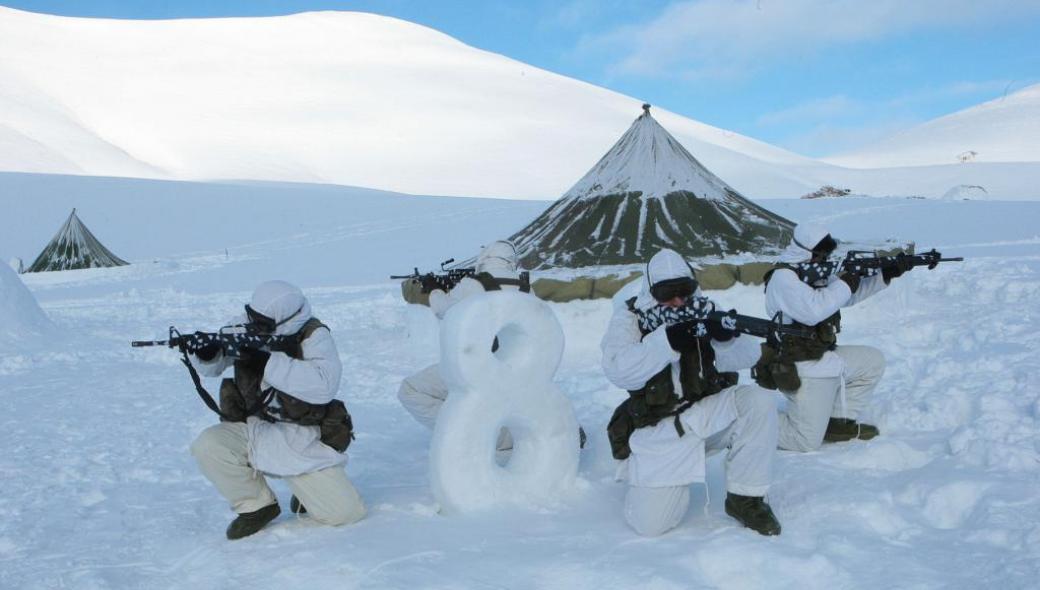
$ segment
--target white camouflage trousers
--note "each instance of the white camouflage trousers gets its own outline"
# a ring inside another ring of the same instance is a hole
[[[803,452],[815,450],[821,446],[830,418],[841,418],[856,419],[867,406],[870,398],[885,370],[884,354],[870,346],[838,346],[835,351],[844,361],[845,369],[842,376],[830,378],[801,378],[802,386],[793,394],[784,394],[788,401],[786,412],[780,414],[779,449]]]
[[[438,364],[433,364],[403,380],[398,392],[398,398],[404,408],[421,424],[433,431],[440,410],[449,393],[448,389],[441,376]],[[513,442],[509,432],[503,428],[496,447],[500,450],[512,449]]]
[[[687,436],[694,436],[711,421],[712,405],[725,402],[724,394],[732,395],[738,417],[728,425],[706,438],[704,448],[707,454],[726,449],[726,488],[728,492],[752,496],[764,496],[771,482],[777,436],[777,417],[775,396],[770,392],[754,385],[741,385],[702,400],[683,413],[682,420],[687,429]],[[638,534],[646,536],[660,535],[677,526],[688,510],[690,495],[689,485],[654,487],[636,486],[630,485],[625,498],[624,514],[627,522]]]
[[[191,445],[191,451],[198,463],[201,471],[230,503],[232,510],[239,514],[256,511],[277,501],[263,474],[254,470],[248,461],[248,442],[245,423],[224,422],[204,430]],[[308,515],[316,521],[330,525],[342,525],[356,522],[365,516],[366,509],[360,496],[348,478],[342,464],[302,475],[285,478],[294,494],[307,510]]]

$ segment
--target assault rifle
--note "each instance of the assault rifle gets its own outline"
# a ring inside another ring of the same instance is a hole
[[[784,323],[782,312],[777,312],[772,319],[767,319],[716,310],[713,302],[703,297],[690,297],[684,305],[676,308],[660,306],[639,315],[639,323],[642,330],[647,334],[662,325],[672,325],[685,322],[701,322],[698,336],[707,336],[707,323],[718,323],[728,329],[747,335],[768,339],[773,342],[781,342],[786,337],[791,336],[809,338],[813,336],[813,330],[805,326]]]
[[[707,321],[721,322],[723,326],[732,321],[731,328],[740,333],[766,339],[772,342],[780,342],[786,337],[791,336],[803,338],[811,338],[814,332],[810,327],[783,323],[783,312],[777,312],[772,319],[767,319],[724,312],[715,311],[708,314]]]
[[[131,347],[165,346],[178,349],[184,354],[195,354],[204,347],[214,343],[218,344],[225,357],[237,359],[241,357],[241,350],[245,348],[251,348],[255,349],[287,346],[294,342],[294,335],[286,336],[262,333],[244,326],[229,326],[221,329],[217,332],[196,332],[189,334],[182,334],[172,325],[169,329],[169,336],[168,340],[144,341],[131,341]]]
[[[811,285],[824,282],[832,275],[843,272],[862,277],[869,277],[877,275],[888,268],[897,268],[901,262],[911,269],[920,266],[927,266],[929,270],[936,268],[939,263],[945,262],[964,261],[963,257],[943,258],[940,252],[933,249],[924,253],[912,255],[903,253],[887,256],[882,256],[870,251],[849,251],[843,259],[831,259],[821,262],[807,262],[794,265],[801,269],[804,282]]]
[[[476,272],[475,268],[454,268],[448,269],[444,267],[454,262],[454,257],[440,263],[441,273],[430,272],[422,273],[415,267],[412,275],[391,275],[390,280],[410,280],[418,282],[421,286],[421,292],[427,294],[437,289],[447,292],[456,286],[462,279],[473,276]]]
[[[873,252],[867,251],[852,251],[848,252],[845,259],[842,263],[842,271],[864,277],[875,275],[887,268],[896,268],[901,258],[910,269],[920,266],[927,266],[930,271],[935,268],[942,262],[964,261],[963,257],[943,258],[940,252],[934,249],[920,254],[911,255],[907,254],[899,254],[891,256],[880,256]]]

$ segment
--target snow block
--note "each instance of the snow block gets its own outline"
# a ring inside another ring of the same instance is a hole
[[[563,330],[549,306],[532,295],[518,292],[500,291],[471,296],[447,312],[441,330],[441,370],[450,393],[441,409],[433,435],[430,453],[430,478],[433,493],[445,513],[471,512],[505,504],[537,505],[547,503],[575,483],[579,456],[578,425],[570,402],[552,381],[562,356],[564,344]],[[496,463],[496,443],[501,427],[509,429],[515,443],[506,466]],[[497,338],[499,348],[492,353],[493,343]]]

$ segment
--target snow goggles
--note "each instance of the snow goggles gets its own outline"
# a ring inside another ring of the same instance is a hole
[[[274,333],[277,327],[276,320],[254,310],[249,304],[245,304],[245,310],[249,324],[255,327],[259,332],[269,334]]]
[[[658,282],[650,287],[650,293],[657,302],[666,302],[678,297],[685,299],[691,297],[696,290],[697,286],[696,280],[691,277],[679,277]]]

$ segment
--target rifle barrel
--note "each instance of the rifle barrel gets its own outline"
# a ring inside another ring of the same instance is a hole
[[[169,340],[161,340],[159,341],[132,341],[131,344],[132,347],[160,346],[169,344]]]

